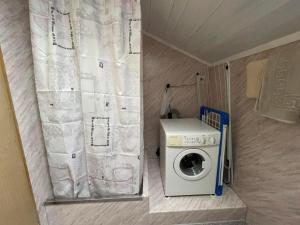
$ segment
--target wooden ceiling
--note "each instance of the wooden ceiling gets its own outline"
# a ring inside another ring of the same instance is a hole
[[[204,61],[211,63],[215,62],[263,44],[296,32],[300,30],[300,0],[141,0],[142,9],[143,31],[148,34],[157,38]]]

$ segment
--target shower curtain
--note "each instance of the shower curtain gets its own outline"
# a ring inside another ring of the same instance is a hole
[[[36,89],[49,167],[49,171],[53,187],[54,197],[59,198],[77,198],[124,194],[136,194],[140,191],[143,155],[142,118],[142,100],[140,41],[141,37],[140,4],[139,0],[30,0],[30,15],[31,33]]]

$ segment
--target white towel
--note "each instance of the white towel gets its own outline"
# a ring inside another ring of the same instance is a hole
[[[276,54],[272,55],[269,59],[266,68],[266,72],[262,84],[259,96],[256,103],[256,109],[261,115],[280,121],[288,123],[295,123],[300,121],[300,48],[300,43],[294,45],[290,45],[279,49]]]

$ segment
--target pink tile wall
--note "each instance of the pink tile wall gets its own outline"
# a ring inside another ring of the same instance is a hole
[[[278,50],[277,48],[231,62],[232,115],[232,123],[235,178],[234,189],[244,202],[248,208],[247,221],[249,225],[296,225],[300,224],[300,124],[290,125],[265,118],[257,114],[254,110],[255,100],[246,97],[246,67],[249,62],[264,58]],[[220,97],[224,86],[221,79],[221,89],[219,79],[218,66],[210,68],[209,83],[210,93],[215,93],[210,95],[209,100],[209,105],[218,109],[224,109],[225,102]]]
[[[43,204],[46,199],[52,195],[52,190],[49,178],[47,162],[38,109],[34,83],[33,62],[31,51],[30,31],[29,24],[28,1],[24,0],[2,0],[0,3],[0,43],[2,51],[7,74],[15,112],[18,124],[25,157],[34,196],[40,219],[41,225],[47,225],[46,211]]]
[[[196,82],[196,72],[203,74],[207,73],[207,66],[195,60],[144,35],[143,40],[143,74],[144,104],[144,132],[145,150],[148,151],[149,158],[155,157],[155,152],[159,144],[159,128],[160,110],[163,92],[167,83],[174,85],[191,84]],[[197,102],[196,86],[189,86],[185,87],[171,89],[173,98],[171,105],[179,111],[181,117],[197,117],[199,113]]]

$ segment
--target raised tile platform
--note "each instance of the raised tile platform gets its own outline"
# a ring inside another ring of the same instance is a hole
[[[243,203],[230,187],[225,187],[224,194],[223,196],[191,196],[169,197],[165,197],[163,190],[159,167],[159,163],[157,159],[149,159],[148,162],[149,188],[149,211],[151,224],[170,224],[191,223],[195,223],[215,221],[221,221],[244,220],[246,213],[246,207]]]
[[[241,225],[240,221],[245,221],[246,207],[234,192],[228,186],[225,190],[225,195],[220,197],[214,196],[197,196],[175,197],[165,197],[163,191],[158,162],[158,159],[150,159],[145,161],[143,180],[143,192],[142,199],[134,201],[124,201],[94,202],[87,202],[52,204],[46,205],[46,209],[48,225],[93,225],[97,224],[108,225],[164,225],[187,224],[206,224],[212,222],[222,221],[222,224],[227,224],[227,221],[238,221],[233,225]]]

